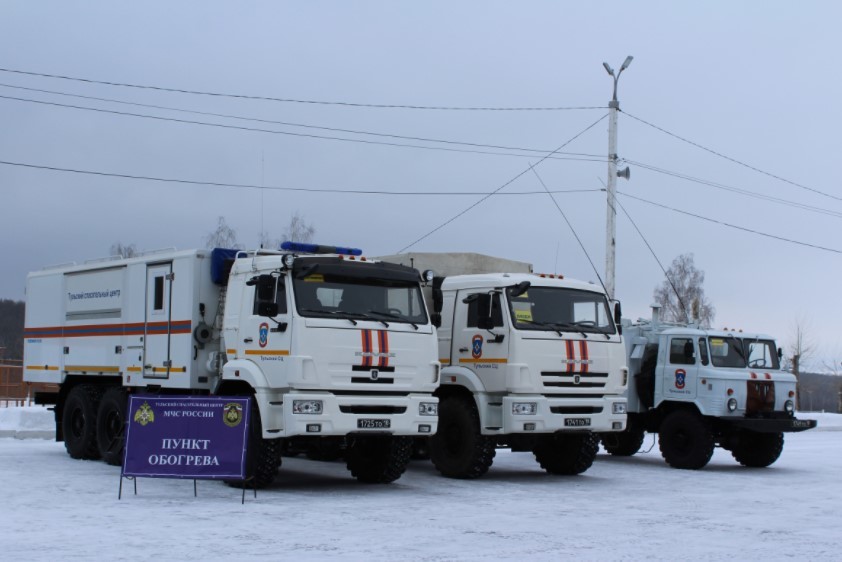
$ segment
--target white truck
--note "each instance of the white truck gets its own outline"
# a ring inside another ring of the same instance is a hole
[[[112,464],[121,464],[127,393],[234,395],[252,397],[252,428],[247,469],[258,487],[271,484],[280,466],[283,446],[292,442],[343,441],[348,470],[361,482],[391,482],[403,473],[411,451],[412,437],[436,433],[438,399],[433,396],[440,377],[435,331],[424,306],[420,275],[412,268],[366,260],[358,250],[286,243],[281,251],[190,250],[153,253],[127,259],[109,259],[81,265],[62,266],[31,273],[27,280],[24,373],[27,381],[60,384],[60,392],[35,396],[39,402],[55,405],[56,435],[73,458],[102,458]]]
[[[492,464],[497,447],[533,452],[541,467],[553,474],[578,474],[590,468],[599,447],[595,432],[619,431],[625,429],[627,372],[622,338],[603,289],[590,283],[532,273],[532,265],[478,254],[410,253],[379,258],[434,272],[432,284],[426,287],[431,316],[438,327],[439,357],[442,367],[438,432],[428,442],[431,460],[442,475],[457,478],[475,478],[485,474]],[[619,319],[619,306],[613,313]]]
[[[781,454],[784,442],[783,433],[807,430],[816,426],[816,420],[798,420],[794,415],[796,377],[780,368],[781,352],[771,336],[743,332],[703,329],[697,324],[678,324],[659,321],[659,307],[653,306],[652,320],[624,321],[623,329],[632,381],[628,388],[628,426],[625,432],[602,434],[603,447],[614,456],[633,456],[644,442],[644,432],[658,433],[660,452],[670,466],[683,469],[700,469],[708,463],[717,445],[729,451],[740,464],[750,467],[766,467],[775,462]]]

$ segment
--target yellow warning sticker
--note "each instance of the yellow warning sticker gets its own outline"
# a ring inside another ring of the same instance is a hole
[[[303,279],[305,282],[309,282],[324,283],[324,275],[322,274],[315,273],[307,276]]]
[[[515,315],[516,321],[524,321],[531,322],[533,318],[531,308],[531,302],[513,302],[512,305]]]

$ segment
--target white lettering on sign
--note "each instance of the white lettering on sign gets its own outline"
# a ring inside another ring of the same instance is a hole
[[[210,440],[206,439],[178,439],[164,438],[162,441],[162,449],[173,449],[194,450],[198,449],[207,450]]]
[[[164,466],[168,465],[179,466],[219,466],[219,462],[217,456],[207,456],[179,454],[177,455],[158,455],[154,454],[149,456],[148,461],[150,465],[157,465]]]

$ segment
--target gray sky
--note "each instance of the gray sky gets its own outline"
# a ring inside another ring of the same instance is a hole
[[[835,320],[842,314],[837,288],[842,267],[842,241],[838,238],[842,199],[832,141],[840,128],[840,3],[834,2],[384,2],[2,2],[0,9],[0,68],[113,82],[255,96],[377,104],[476,107],[600,107],[559,111],[451,111],[369,108],[194,95],[0,72],[0,96],[242,127],[451,149],[530,154],[526,157],[386,146],[182,123],[60,107],[0,98],[0,161],[123,174],[273,187],[404,192],[492,192],[540,160],[542,154],[360,135],[179,112],[9,88],[13,86],[306,125],[549,151],[556,149],[606,114],[612,84],[601,63],[618,68],[627,54],[636,58],[620,80],[619,156],[631,161],[631,181],[617,180],[620,192],[735,226],[834,250],[821,250],[735,229],[621,196],[620,200],[666,267],[679,253],[694,252],[696,265],[706,272],[706,293],[717,309],[715,326],[769,332],[786,344],[800,318],[818,349],[817,362],[842,362],[842,340]],[[261,227],[277,238],[296,210],[317,227],[317,242],[361,246],[367,255],[394,254],[478,201],[481,196],[400,196],[320,193],[180,184],[56,172],[0,164],[1,298],[24,299],[25,273],[46,265],[106,256],[113,242],[133,243],[143,249],[199,247],[223,214],[245,246],[255,247]],[[596,281],[595,273],[548,195],[495,195],[410,248],[415,251],[472,251],[532,262],[536,270]],[[564,147],[563,151],[596,156],[542,161],[536,169],[550,190],[587,190],[555,195],[601,273],[604,268],[605,192],[607,138],[607,118]],[[627,317],[648,316],[654,287],[662,282],[662,272],[624,213],[618,213],[617,292]],[[527,172],[499,193],[543,191],[535,175]],[[749,169],[650,127],[636,118],[789,182]],[[653,171],[644,165],[703,180],[704,184]]]

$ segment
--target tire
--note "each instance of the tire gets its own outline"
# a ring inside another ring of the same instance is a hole
[[[638,452],[643,443],[645,436],[645,431],[636,429],[627,430],[620,432],[604,433],[600,434],[601,441],[603,446],[608,453],[613,456],[621,456],[625,457],[632,456]]]
[[[668,464],[674,468],[695,470],[703,468],[710,461],[714,448],[714,438],[708,425],[702,417],[694,412],[680,410],[671,413],[664,419],[659,432],[659,446],[663,457]]]
[[[734,459],[742,465],[747,467],[758,468],[766,467],[774,463],[779,457],[782,451],[784,443],[784,437],[782,433],[760,433],[743,431],[738,434],[738,440],[731,452]]]
[[[599,441],[596,435],[589,433],[572,433],[568,434],[560,433],[539,436],[538,440],[533,450],[536,459],[542,468],[550,474],[563,475],[575,475],[583,473],[592,465],[597,453]]]
[[[430,438],[429,447],[430,458],[438,471],[444,476],[453,478],[468,479],[478,478],[487,472],[492,464],[496,451],[494,438],[481,435],[479,415],[473,400],[467,400],[452,396],[441,398],[439,406],[438,432]]]
[[[258,407],[252,397],[251,405],[246,470],[247,478],[245,482],[238,479],[224,481],[230,486],[239,488],[243,486],[261,489],[267,487],[273,483],[282,464],[282,441],[278,439],[262,439],[262,424]]]
[[[99,459],[100,455],[96,437],[97,411],[101,394],[101,389],[93,385],[78,385],[71,390],[64,404],[62,416],[62,431],[67,452],[71,458],[94,460]]]
[[[381,484],[390,483],[396,480],[403,474],[409,461],[412,449],[412,437],[376,436],[355,436],[349,438],[348,446],[345,453],[347,468],[356,479],[365,483]]]
[[[124,389],[120,387],[112,387],[105,392],[99,404],[96,421],[96,439],[99,455],[108,465],[122,466],[125,437],[124,433],[127,413],[127,395]]]

